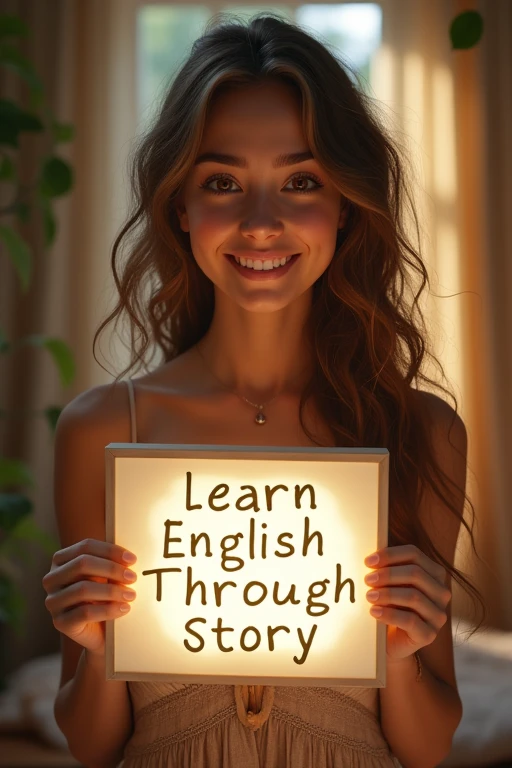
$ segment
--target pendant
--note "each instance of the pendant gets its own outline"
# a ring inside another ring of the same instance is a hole
[[[266,422],[266,418],[262,411],[261,411],[256,415],[255,420],[255,422],[258,424],[263,424]]]

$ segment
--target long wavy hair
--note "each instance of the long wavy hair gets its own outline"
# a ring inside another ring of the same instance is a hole
[[[193,258],[189,235],[181,230],[175,206],[200,146],[210,101],[226,88],[241,87],[278,79],[293,88],[300,100],[304,134],[312,152],[342,194],[349,209],[329,267],[314,284],[308,328],[317,365],[300,401],[299,416],[303,429],[313,442],[317,442],[303,423],[303,409],[312,396],[340,447],[386,447],[390,453],[389,494],[389,546],[412,543],[449,571],[462,588],[472,593],[487,614],[479,591],[437,551],[415,512],[425,489],[431,489],[468,530],[474,552],[474,509],[463,488],[457,489],[435,459],[428,421],[414,391],[423,382],[440,389],[453,400],[455,421],[458,403],[453,392],[429,378],[421,368],[429,358],[447,381],[441,364],[434,356],[418,300],[430,280],[419,251],[414,248],[405,231],[404,218],[408,202],[420,242],[418,219],[406,175],[405,151],[385,128],[377,106],[360,86],[359,75],[318,40],[275,14],[259,13],[246,23],[232,15],[226,20],[221,13],[211,19],[171,83],[153,124],[135,144],[130,161],[132,209],[114,244],[110,263],[119,295],[116,307],[100,324],[93,339],[93,357],[98,336],[111,321],[128,315],[131,361],[113,383],[135,368],[145,367],[159,349],[165,363],[185,352],[203,337],[214,315],[214,286]],[[131,243],[123,268],[118,267],[118,245],[132,229]],[[461,494],[470,505],[473,519],[470,528],[459,508]],[[413,272],[419,284],[414,287]]]

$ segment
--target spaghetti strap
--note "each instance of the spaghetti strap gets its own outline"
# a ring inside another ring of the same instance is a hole
[[[137,442],[136,419],[135,401],[134,392],[134,388],[133,383],[131,378],[126,381],[128,387],[129,399],[130,410],[131,426],[131,442],[135,443]]]

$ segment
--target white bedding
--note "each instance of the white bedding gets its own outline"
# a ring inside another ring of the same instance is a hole
[[[486,766],[501,762],[512,761],[512,632],[493,630],[475,633],[468,641],[466,635],[470,628],[464,621],[455,619],[451,622],[454,641],[454,654],[457,683],[463,706],[463,718],[454,736],[451,753],[440,765],[444,768],[472,768],[476,766]]]

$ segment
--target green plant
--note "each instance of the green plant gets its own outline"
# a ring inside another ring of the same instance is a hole
[[[15,216],[18,224],[27,224],[35,214],[41,216],[44,229],[44,247],[49,249],[55,241],[57,226],[52,210],[52,199],[68,194],[73,185],[73,174],[70,165],[55,153],[55,144],[72,141],[74,134],[73,126],[56,122],[44,100],[42,85],[32,66],[8,38],[25,37],[28,32],[27,26],[16,16],[0,14],[0,66],[13,72],[28,84],[30,111],[26,111],[11,100],[0,99],[0,183],[13,186],[12,202],[0,210],[1,217]],[[0,455],[0,624],[10,624],[19,635],[22,631],[24,615],[24,600],[19,584],[21,573],[19,561],[28,560],[27,542],[35,542],[51,555],[58,547],[58,542],[38,527],[33,519],[33,503],[25,492],[35,486],[30,468],[22,461]],[[73,380],[75,373],[74,359],[71,351],[63,340],[40,334],[35,334],[10,341],[0,327],[0,354],[3,359],[23,345],[47,349],[57,367],[63,387],[69,385]],[[28,186],[21,183],[14,160],[20,133],[29,132],[47,133],[51,149],[42,156],[35,184]],[[0,238],[18,276],[22,294],[26,294],[30,288],[33,260],[30,244],[11,226],[0,223]],[[51,405],[42,410],[23,415],[44,416],[53,435],[61,407]],[[0,417],[5,420],[10,414],[5,410],[0,410]]]
[[[474,47],[480,40],[483,34],[484,24],[482,15],[478,11],[468,10],[457,15],[452,21],[449,32],[453,50],[460,49],[468,49]]]

